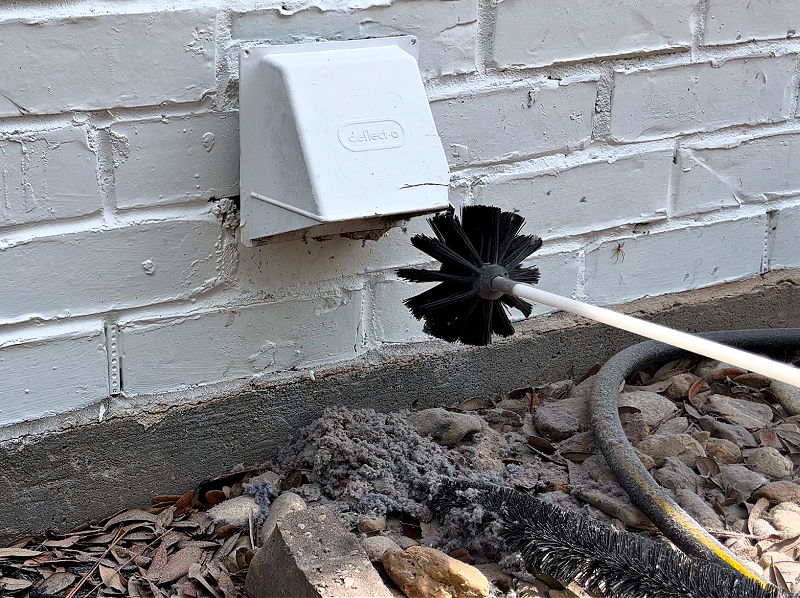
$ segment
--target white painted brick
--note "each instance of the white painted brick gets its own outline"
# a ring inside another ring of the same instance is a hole
[[[474,188],[475,203],[496,205],[506,210],[517,212],[526,218],[528,228],[543,238],[576,234],[630,223],[652,221],[664,217],[668,196],[668,187],[673,155],[672,150],[642,154],[619,159],[613,162],[594,162],[547,174],[522,178],[517,175],[501,177],[497,180]]]
[[[728,44],[757,40],[777,39],[795,36],[800,28],[800,15],[796,0],[710,0],[705,22],[704,43],[709,45]]]
[[[404,227],[393,228],[376,241],[365,241],[336,237],[324,240],[290,241],[250,248],[238,245],[237,288],[248,291],[275,290],[313,281],[318,282],[343,279],[371,272],[397,268],[410,264],[426,262],[429,258],[410,244],[410,237],[417,233],[432,234],[425,218],[414,218]]]
[[[746,201],[764,201],[772,198],[800,194],[800,169],[797,164],[800,153],[800,134],[787,134],[741,141],[738,145],[715,148],[682,149],[679,153],[680,171],[673,214],[682,215],[712,210],[724,206],[734,206]]]
[[[118,207],[127,208],[224,197],[238,194],[239,162],[238,113],[221,113],[119,123],[112,125],[111,129],[114,164],[115,198]]]
[[[102,326],[98,325],[75,333],[57,338],[19,344],[0,346],[0,426],[66,412],[70,410],[83,407],[108,396],[108,375],[105,342]]]
[[[416,35],[419,40],[419,65],[424,77],[429,78],[445,75],[471,72],[475,70],[475,42],[477,30],[477,0],[401,0],[382,6],[370,6],[361,10],[332,10],[320,9],[320,2],[306,2],[301,10],[292,14],[275,9],[236,13],[232,17],[232,35],[234,39],[259,40],[271,43],[290,43],[306,41],[352,39],[402,34]]]
[[[432,338],[423,332],[424,322],[416,320],[411,313],[403,304],[404,299],[420,293],[435,285],[431,284],[410,283],[396,278],[379,282],[375,285],[374,296],[373,326],[376,339],[384,343],[402,343],[426,341]],[[533,258],[524,262],[526,266],[536,265],[540,269],[541,279],[537,287],[563,296],[570,296],[575,292],[578,272],[578,262],[576,253],[557,253],[545,255],[534,254]],[[554,310],[542,304],[533,304],[532,316],[541,315]],[[519,311],[511,310],[512,319],[517,320],[523,319]]]
[[[586,253],[585,293],[596,304],[617,304],[643,297],[689,290],[753,276],[760,272],[766,228],[766,215],[760,215],[735,220],[703,224],[664,232],[642,235],[624,240],[624,258],[616,253],[617,241],[606,242]]]
[[[59,18],[19,19],[0,21],[0,55],[11,57],[24,56],[24,60],[0,60],[0,79],[4,96],[0,98],[0,116],[17,115],[22,111],[37,114],[125,106],[194,101],[216,88],[214,68],[214,31],[216,10],[207,6],[193,9],[134,14],[102,14]]]
[[[147,223],[109,230],[92,230],[40,238],[0,250],[0,286],[3,290],[3,300],[0,304],[0,322],[21,321],[36,317],[49,318],[95,313],[187,297],[221,283],[218,243],[222,228],[214,218],[203,219]]]
[[[456,166],[519,158],[551,152],[563,151],[586,143],[591,135],[593,109],[596,97],[596,82],[576,82],[566,85],[553,81],[547,81],[524,88],[498,90],[434,101],[430,106],[450,164]]]
[[[338,294],[320,298],[250,306],[151,323],[130,322],[121,326],[122,374],[124,392],[132,394],[145,394],[294,368],[307,368],[356,357],[361,343],[361,291],[343,291]]]
[[[497,5],[493,55],[494,64],[501,67],[521,66],[530,67],[610,55],[621,55],[690,47],[692,39],[689,18],[697,0],[596,0],[592,2],[565,2],[561,0],[504,0]]]
[[[791,268],[800,268],[800,249],[798,245],[798,231],[800,231],[800,206],[790,206],[782,209],[777,215],[773,235],[770,259],[770,268],[774,269]]]
[[[615,73],[611,118],[611,136],[618,141],[633,141],[666,137],[688,132],[709,131],[733,125],[756,124],[784,121],[790,114],[790,101],[792,77],[796,63],[796,55],[729,60],[717,68],[707,63]]]
[[[88,143],[86,131],[83,127],[68,126],[52,130],[0,136],[0,227],[9,225],[85,215],[100,211],[102,204],[102,199],[97,177],[97,160]]]

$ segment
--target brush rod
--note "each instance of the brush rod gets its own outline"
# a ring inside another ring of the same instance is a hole
[[[492,290],[541,303],[562,310],[645,337],[684,349],[688,351],[727,363],[800,388],[800,369],[777,361],[724,345],[693,335],[607,309],[577,301],[544,291],[523,283],[517,283],[503,277],[495,277],[491,282]]]

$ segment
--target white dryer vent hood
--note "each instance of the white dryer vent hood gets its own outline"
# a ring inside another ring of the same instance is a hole
[[[254,47],[242,51],[240,64],[241,230],[244,245],[310,236],[315,237],[340,234],[374,236],[411,216],[449,209],[448,194],[449,173],[445,155],[432,118],[416,60],[416,38],[406,36],[380,39]]]

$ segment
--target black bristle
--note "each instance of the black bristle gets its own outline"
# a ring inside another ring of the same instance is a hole
[[[437,286],[405,301],[415,318],[426,320],[424,329],[427,333],[451,342],[456,341],[472,345],[485,345],[491,342],[492,333],[507,337],[514,332],[506,307],[518,309],[527,318],[531,312],[531,304],[509,295],[503,295],[498,298],[487,298],[478,288],[478,281],[488,266],[501,266],[507,273],[506,278],[522,283],[535,284],[540,279],[537,267],[522,267],[518,265],[541,246],[541,239],[532,235],[519,235],[525,219],[516,214],[502,211],[494,206],[464,206],[461,219],[449,213],[435,216],[428,220],[436,236],[415,235],[411,240],[414,246],[442,263],[438,271],[409,268],[398,269],[398,276],[412,282],[440,282]]]
[[[538,570],[566,584],[574,580],[590,592],[597,591],[610,598],[798,598],[772,586],[759,584],[732,569],[704,560],[685,556],[664,543],[619,530],[607,524],[534,498],[518,491],[489,484],[472,485],[462,482],[446,482],[432,499],[432,508],[442,516],[455,506],[480,504],[500,523],[500,533],[509,551],[520,553],[527,567]]]

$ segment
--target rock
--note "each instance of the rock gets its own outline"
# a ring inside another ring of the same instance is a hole
[[[635,447],[634,446],[634,451],[637,457],[641,462],[644,467],[648,470],[651,470],[655,465],[655,460]]]
[[[705,416],[698,420],[698,423],[702,429],[709,431],[715,437],[729,440],[742,448],[759,446],[752,434],[745,428],[739,425],[722,422],[713,417]]]
[[[637,411],[627,412],[622,411],[619,415],[621,425],[626,436],[631,443],[636,443],[642,440],[650,434],[650,428],[646,422],[642,413]]]
[[[770,447],[760,447],[753,450],[746,459],[746,463],[749,468],[762,474],[772,479],[783,478],[791,475],[793,469],[793,465],[791,461],[774,448]]]
[[[800,389],[794,386],[781,381],[773,380],[770,385],[770,389],[777,400],[790,415],[800,415]]]
[[[719,414],[731,422],[742,426],[750,430],[764,428],[772,419],[772,410],[768,405],[740,399],[733,398],[718,394],[711,394],[708,398],[705,408],[709,411]]]
[[[676,405],[669,399],[657,393],[648,391],[638,390],[620,393],[619,404],[620,407],[633,407],[640,410],[645,421],[650,427],[655,426],[678,410]]]
[[[496,406],[496,408],[503,410],[511,411],[516,413],[522,417],[524,417],[526,413],[530,413],[530,404],[523,399],[503,398]]]
[[[482,421],[480,417],[464,413],[448,411],[442,408],[432,408],[410,414],[407,419],[417,430],[422,437],[430,437],[436,442],[445,446],[454,447],[470,435],[480,431],[482,427]]]
[[[800,501],[800,485],[789,481],[775,481],[769,483],[752,493],[754,498],[767,498],[771,503],[794,502]]]
[[[475,566],[487,579],[503,593],[508,593],[513,586],[513,578],[507,573],[505,571],[502,566],[497,563],[487,563],[476,565]]]
[[[725,530],[725,525],[719,516],[707,502],[697,495],[695,491],[687,489],[678,489],[675,493],[676,502],[690,515],[704,527],[708,529],[712,529]]]
[[[739,369],[727,363],[711,359],[702,359],[694,369],[697,376],[710,380],[714,379],[725,370]],[[745,373],[745,371],[741,369],[740,373]]]
[[[279,520],[289,513],[306,509],[306,502],[298,495],[291,492],[283,492],[271,503],[265,520],[259,532],[259,544],[264,545],[269,538],[276,526]]]
[[[419,544],[416,540],[404,535],[391,532],[387,535],[391,539],[403,550],[405,550],[413,546],[418,546]]]
[[[692,468],[697,458],[707,456],[701,445],[693,438],[686,434],[677,434],[675,435],[655,435],[647,437],[637,445],[637,448],[654,459],[656,466],[662,465],[667,457],[672,456],[676,457]]]
[[[725,464],[730,464],[738,462],[741,458],[741,450],[733,441],[714,437],[708,439],[705,449],[708,456],[714,458],[717,462]]]
[[[483,418],[491,428],[501,432],[505,432],[518,429],[523,426],[524,416],[514,411],[498,408],[483,411]]]
[[[669,398],[675,400],[683,399],[688,396],[689,391],[694,383],[700,379],[699,377],[687,372],[680,374],[678,374],[669,378],[670,385],[665,389],[664,394]]]
[[[699,478],[698,474],[691,468],[682,461],[674,457],[666,457],[661,468],[653,472],[653,476],[659,484],[673,491],[683,490],[696,491]]]
[[[389,551],[384,555],[383,565],[388,575],[409,598],[484,598],[489,595],[489,581],[477,568],[452,558],[442,552],[432,548],[421,546],[414,546],[404,551]]]
[[[588,430],[590,426],[590,416],[588,406],[588,394],[584,396],[574,396],[558,401],[547,403],[538,407],[534,414],[534,425],[540,434],[554,441],[560,441],[580,431]]]
[[[687,432],[689,428],[689,422],[687,417],[676,417],[666,421],[657,428],[655,432],[657,434],[665,435],[682,434]]]
[[[754,491],[767,483],[767,479],[761,474],[753,471],[742,465],[732,464],[734,465],[720,465],[720,474],[715,478],[723,487],[726,491],[726,495],[738,502],[745,502],[750,498]]]
[[[335,512],[325,507],[291,512],[281,518],[264,546],[257,551],[250,564],[245,583],[245,590],[251,595],[257,597],[283,598],[298,597],[322,598],[368,596],[392,598],[392,594],[382,581],[355,536],[345,529]]]
[[[701,430],[693,430],[690,434],[701,446],[705,451],[709,438],[710,440],[710,432]]]
[[[771,521],[774,527],[781,532],[783,537],[795,536],[800,534],[800,513],[794,510],[780,508],[780,504],[772,510],[770,515]]]
[[[386,552],[390,550],[402,550],[398,544],[388,536],[377,535],[364,538],[361,541],[361,545],[371,562],[381,562]]]
[[[261,514],[261,509],[253,497],[248,495],[244,495],[220,502],[207,510],[207,514],[214,522],[236,526],[244,528],[248,527],[250,519],[257,520]]]
[[[359,519],[357,525],[358,529],[368,535],[375,535],[386,529],[386,523],[385,519],[381,517],[364,516]]]
[[[751,534],[761,537],[771,536],[774,535],[778,535],[778,531],[768,522],[763,519],[757,519],[752,525],[750,531]]]

